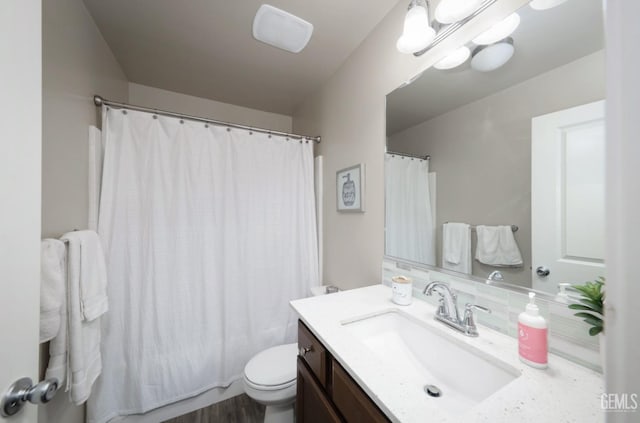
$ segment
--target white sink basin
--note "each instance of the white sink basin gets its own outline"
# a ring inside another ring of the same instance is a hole
[[[403,312],[393,309],[379,314],[351,319],[342,322],[343,327],[348,331],[375,356],[380,360],[380,364],[391,368],[416,389],[424,390],[425,385],[435,385],[441,392],[440,397],[432,397],[425,393],[426,398],[453,416],[462,414],[520,376],[520,372],[513,367],[448,335],[444,331],[453,330],[443,326],[442,331],[431,327]]]

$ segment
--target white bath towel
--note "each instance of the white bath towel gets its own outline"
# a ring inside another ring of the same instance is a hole
[[[479,262],[493,266],[504,267],[518,267],[524,265],[520,251],[513,234],[511,226],[490,226],[478,225],[476,229],[477,233],[477,243],[475,257]]]
[[[470,274],[472,270],[471,247],[470,225],[465,223],[445,223],[443,226],[443,268],[463,273]]]
[[[61,238],[68,241],[67,289],[68,313],[68,347],[67,386],[70,391],[71,400],[76,404],[81,404],[87,400],[91,392],[91,388],[102,369],[102,364],[100,351],[101,327],[99,316],[107,310],[106,283],[106,269],[102,249],[98,235],[92,231],[75,231],[66,234]]]
[[[48,341],[52,339],[58,334],[61,322],[61,314],[63,310],[65,291],[65,269],[64,267],[66,250],[63,242],[55,239],[46,239],[41,241],[41,274],[40,297],[40,343]]]
[[[61,317],[59,330],[56,336],[51,341],[49,345],[49,360],[45,375],[45,379],[55,378],[59,380],[60,386],[67,380],[68,357],[67,353],[68,349],[67,338],[68,325],[67,312],[67,295],[64,295],[61,310]],[[65,280],[66,278],[66,271],[65,273]]]

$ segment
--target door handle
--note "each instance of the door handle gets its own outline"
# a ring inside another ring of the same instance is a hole
[[[550,272],[550,269],[545,266],[540,266],[536,268],[536,274],[540,277],[545,277],[549,276]]]
[[[32,379],[26,377],[18,380],[10,386],[8,390],[3,396],[0,405],[0,415],[3,417],[9,417],[14,415],[20,411],[27,402],[39,405],[48,403],[55,395],[58,389],[59,383],[58,379],[53,378],[42,381],[35,385],[33,385]]]

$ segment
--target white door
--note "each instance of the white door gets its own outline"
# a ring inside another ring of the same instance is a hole
[[[41,116],[42,100],[41,77],[41,0],[1,0],[0,5],[0,140],[0,396],[4,394],[13,381],[28,376],[37,382],[38,376],[39,295],[39,262],[41,175]],[[37,422],[37,406],[29,405],[19,413],[5,421],[18,423]]]
[[[532,123],[532,278],[534,289],[554,293],[558,291],[558,283],[566,282],[574,284],[583,283],[604,275],[605,221],[605,133],[604,100],[533,118]]]

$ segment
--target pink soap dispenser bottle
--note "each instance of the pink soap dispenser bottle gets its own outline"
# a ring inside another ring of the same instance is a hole
[[[539,309],[535,303],[535,293],[530,292],[529,297],[530,301],[527,305],[525,311],[521,313],[518,318],[518,332],[519,356],[521,361],[533,367],[542,369],[547,368],[548,356],[548,333],[547,322],[539,313]]]

